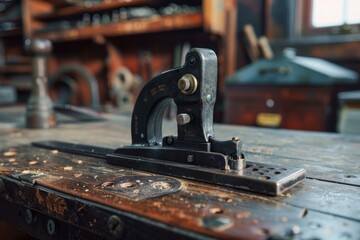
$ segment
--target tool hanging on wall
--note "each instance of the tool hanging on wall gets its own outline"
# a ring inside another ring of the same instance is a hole
[[[256,35],[255,31],[252,25],[250,24],[246,24],[243,29],[243,30],[245,37],[245,42],[244,42],[246,50],[248,54],[251,61],[254,62],[262,58],[268,59],[272,59],[274,56],[273,52],[269,43],[269,41],[267,37],[263,36],[258,39]]]
[[[133,110],[131,126],[132,142],[130,146],[121,147],[115,150],[93,146],[54,141],[36,142],[32,145],[50,149],[98,157],[106,159],[109,164],[199,181],[273,195],[278,195],[289,189],[300,182],[305,178],[305,170],[303,169],[257,163],[246,160],[241,151],[241,142],[236,136],[230,140],[223,141],[215,139],[213,127],[213,111],[216,98],[217,74],[217,56],[212,50],[204,49],[191,49],[186,56],[186,62],[184,66],[167,71],[155,77],[146,84],[140,93]],[[162,123],[164,112],[168,103],[173,99],[177,106],[177,124],[178,136],[170,136],[162,137]]]

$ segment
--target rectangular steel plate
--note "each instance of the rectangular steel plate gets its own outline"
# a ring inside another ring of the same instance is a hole
[[[196,166],[188,164],[181,164],[162,160],[146,158],[115,154],[113,149],[97,147],[93,146],[56,141],[44,141],[40,142],[34,142],[33,145],[39,147],[66,152],[96,157],[106,159],[108,163],[134,169],[161,174],[219,185],[231,187],[254,192],[272,195],[279,195],[302,181],[305,177],[305,170],[298,168],[292,168],[275,166],[247,161],[247,167],[241,171],[229,170],[221,170]]]

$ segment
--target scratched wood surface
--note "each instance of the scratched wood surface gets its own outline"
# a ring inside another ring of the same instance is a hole
[[[133,237],[167,239],[171,235],[182,238],[299,239],[360,239],[360,175],[359,171],[360,137],[321,133],[263,129],[235,126],[215,125],[216,138],[227,139],[239,135],[243,142],[243,150],[248,160],[274,164],[301,167],[307,170],[307,180],[282,196],[276,197],[267,196],[191,181],[156,175],[109,165],[102,159],[69,154],[32,147],[29,143],[33,141],[53,139],[112,148],[130,144],[130,117],[109,115],[108,121],[96,123],[64,124],[56,128],[47,130],[32,130],[20,128],[0,128],[0,177],[5,185],[0,195],[0,207],[3,213],[1,217],[40,238],[76,238],[93,234],[106,238],[119,238],[109,227],[108,218],[113,215],[119,216],[124,222],[122,236],[129,239]],[[52,217],[63,230],[51,236],[42,230],[43,221],[34,221],[29,224],[24,219],[26,208],[37,214],[39,219]],[[175,134],[175,123],[164,122],[164,132]],[[172,187],[162,186],[154,188],[153,182],[171,183]],[[19,214],[11,217],[12,209]]]

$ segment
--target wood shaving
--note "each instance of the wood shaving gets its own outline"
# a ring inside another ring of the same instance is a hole
[[[74,177],[77,177],[75,178],[82,176],[82,173],[76,173],[75,172]]]
[[[38,161],[34,160],[33,160],[29,162],[29,165],[34,165],[38,163]]]
[[[8,152],[4,152],[3,155],[6,157],[14,157],[17,153],[13,151],[6,151]]]

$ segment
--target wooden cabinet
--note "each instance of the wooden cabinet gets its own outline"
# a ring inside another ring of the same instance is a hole
[[[322,131],[331,131],[335,129],[334,117],[336,114],[336,105],[334,100],[336,90],[332,87],[322,86],[276,86],[242,85],[240,86],[231,86],[226,89],[225,102],[225,123],[255,126],[274,127],[292,129]]]

